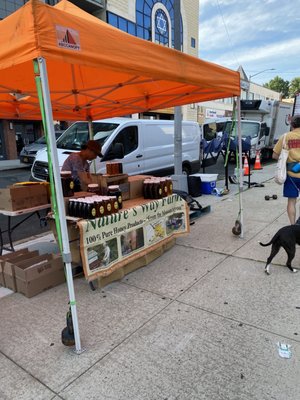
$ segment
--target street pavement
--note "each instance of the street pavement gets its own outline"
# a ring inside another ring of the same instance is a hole
[[[177,239],[175,246],[148,265],[101,289],[91,290],[86,280],[81,277],[74,280],[81,339],[85,351],[80,356],[61,343],[61,332],[64,327],[68,303],[67,285],[63,284],[29,299],[17,293],[5,295],[0,299],[0,399],[85,400],[95,399],[100,400],[194,400],[299,400],[300,396],[300,339],[300,273],[292,275],[284,265],[287,257],[282,249],[275,259],[268,277],[264,272],[264,266],[271,247],[260,247],[257,241],[267,242],[280,227],[288,224],[286,201],[281,194],[282,188],[273,181],[274,164],[252,173],[251,181],[265,184],[261,187],[245,188],[241,196],[244,216],[244,237],[234,236],[231,230],[238,215],[240,199],[237,193],[237,185],[231,184],[229,194],[222,196],[204,195],[198,198],[202,206],[211,205],[211,211],[197,219],[189,235]],[[44,245],[54,240],[51,233],[19,243],[15,248]],[[291,358],[284,358],[279,355],[278,342],[290,345]],[[279,199],[266,201],[265,195],[277,195]],[[299,267],[299,252],[292,266]],[[225,182],[217,181],[217,185],[221,190]]]
[[[0,163],[0,171],[15,169],[24,168],[29,168],[29,164],[21,163],[19,159],[16,159],[12,160],[1,160]]]

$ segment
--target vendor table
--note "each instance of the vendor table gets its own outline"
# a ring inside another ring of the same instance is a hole
[[[174,194],[164,198],[155,200],[139,198],[123,202],[123,208],[120,212],[103,217],[90,220],[81,219],[67,216],[67,223],[72,261],[82,265],[86,279],[91,282],[96,279],[108,282],[107,278],[120,277],[136,268],[143,266],[167,249],[175,237],[189,232],[189,216],[187,204],[179,195]],[[56,237],[57,235],[55,225],[53,221],[53,215],[48,215],[52,221],[52,228]]]
[[[29,208],[13,211],[4,210],[0,209],[0,214],[7,216],[7,229],[2,230],[0,226],[0,255],[2,255],[3,250],[11,251],[15,251],[14,248],[12,238],[12,234],[14,230],[30,218],[32,215],[37,214],[38,218],[40,218],[39,211],[45,209],[50,209],[52,205],[48,204],[45,204]],[[15,225],[12,225],[12,221],[11,221],[13,217],[21,216],[22,215],[26,216]],[[7,232],[8,236],[9,242],[10,247],[5,247],[3,241],[3,234]]]

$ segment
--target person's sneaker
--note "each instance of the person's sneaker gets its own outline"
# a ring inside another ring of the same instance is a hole
[[[300,216],[296,221],[295,223],[296,225],[300,225]]]

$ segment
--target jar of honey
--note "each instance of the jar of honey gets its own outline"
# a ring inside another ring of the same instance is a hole
[[[144,179],[143,186],[143,195],[145,199],[150,199],[151,191],[150,193],[151,187],[150,189],[151,184],[151,180],[150,179],[146,179],[145,181]]]
[[[168,195],[172,195],[173,191],[173,185],[172,180],[169,176],[167,179]]]
[[[99,184],[95,183],[90,183],[92,184],[88,184],[87,191],[87,192],[92,193],[99,194],[100,192]]]
[[[117,200],[118,204],[118,209],[122,209],[122,193],[119,186],[117,185],[110,185],[112,186],[108,186],[108,190],[107,195],[110,196],[115,196]]]
[[[167,178],[162,178],[160,179],[162,186],[162,197],[167,197],[168,195],[168,189]]]
[[[76,199],[70,199],[68,203],[68,215],[73,217],[75,216],[74,213],[75,211],[74,210],[76,202]]]
[[[112,213],[113,203],[115,200],[115,199],[113,196],[112,198],[108,196],[103,196],[103,200],[104,210],[105,215],[110,215]]]
[[[72,197],[74,194],[74,182],[71,175],[71,171],[61,171],[60,173],[62,186],[63,196],[66,197]]]
[[[111,213],[117,213],[119,210],[118,202],[116,197],[114,196],[108,196],[110,200],[111,209]]]

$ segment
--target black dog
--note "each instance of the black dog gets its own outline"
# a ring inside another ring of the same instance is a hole
[[[272,247],[270,255],[267,260],[265,268],[265,272],[269,275],[270,274],[269,270],[271,262],[282,246],[284,248],[288,256],[286,265],[291,272],[297,272],[297,269],[295,269],[290,265],[295,256],[296,248],[296,244],[300,244],[300,225],[290,225],[282,228],[278,230],[278,231],[273,237],[270,242],[266,243],[266,244],[259,242],[261,246],[268,246],[272,244]]]

